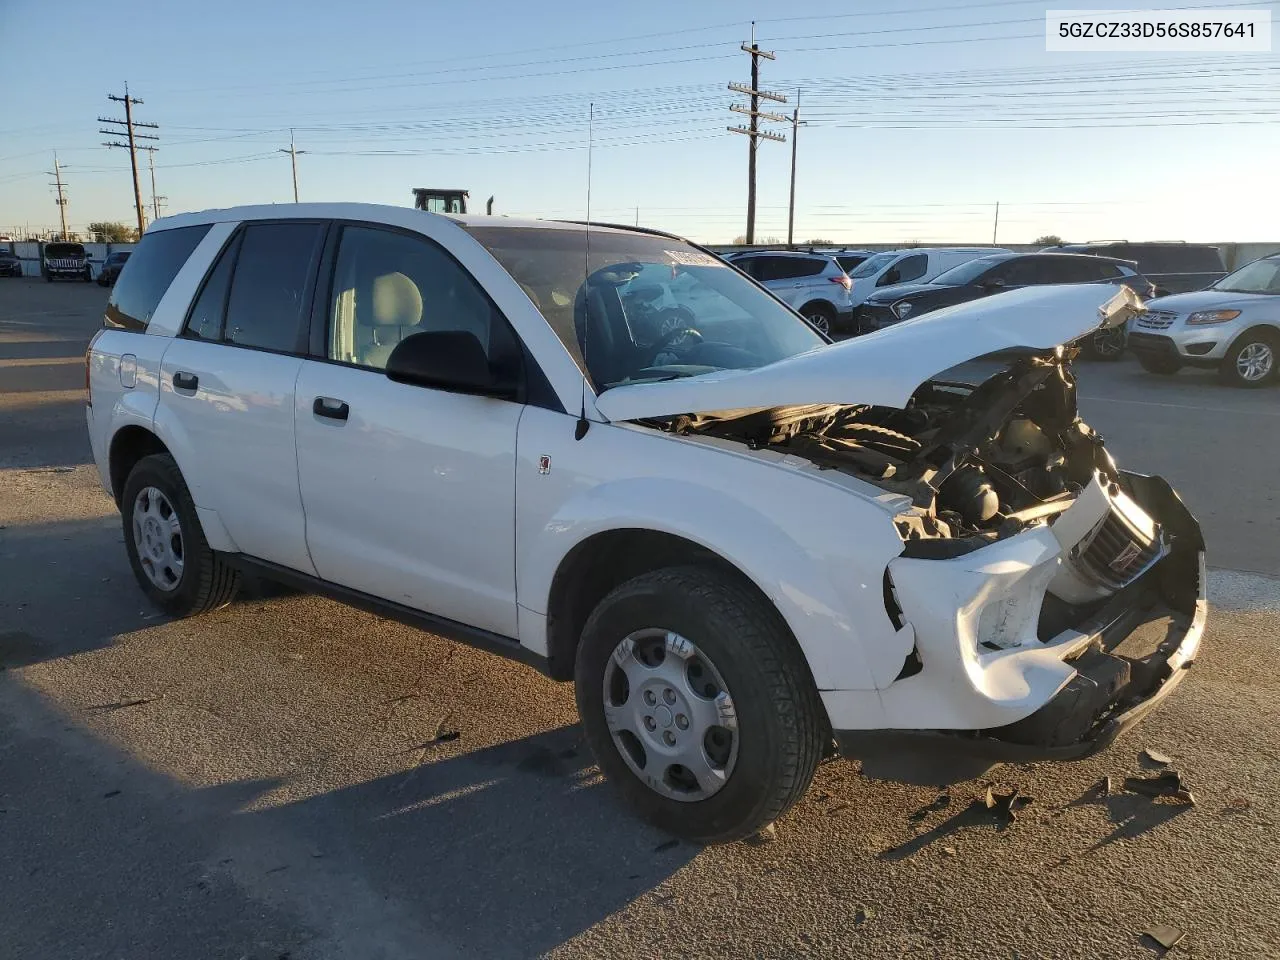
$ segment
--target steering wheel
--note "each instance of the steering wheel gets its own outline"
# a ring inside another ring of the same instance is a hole
[[[703,334],[694,327],[678,327],[668,331],[659,338],[657,342],[651,349],[650,364],[668,347],[676,341],[684,341],[700,343],[704,340]]]

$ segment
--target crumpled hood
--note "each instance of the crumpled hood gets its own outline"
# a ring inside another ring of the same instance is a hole
[[[919,386],[948,368],[986,354],[1018,348],[1048,350],[1078,338],[1102,326],[1118,326],[1143,309],[1131,290],[1092,283],[1024,288],[923,314],[869,335],[830,345],[753,370],[728,370],[670,381],[617,386],[598,395],[595,406],[603,416],[612,421],[779,406],[862,403],[903,408]]]
[[[1154,311],[1170,311],[1181,314],[1185,314],[1201,310],[1236,308],[1257,303],[1264,298],[1254,294],[1245,294],[1214,290],[1201,290],[1155,298],[1147,301],[1147,309]]]

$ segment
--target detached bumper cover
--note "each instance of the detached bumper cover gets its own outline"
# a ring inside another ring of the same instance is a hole
[[[1064,665],[1074,669],[1074,675],[1054,696],[1027,717],[1006,725],[975,731],[929,730],[838,730],[834,733],[843,755],[857,757],[943,745],[947,751],[995,762],[1079,759],[1105,748],[1168,695],[1185,676],[1198,651],[1206,621],[1204,546],[1199,526],[1167,483],[1159,478],[1127,474],[1126,479],[1136,498],[1172,536],[1169,554],[1138,579],[1109,599],[1088,621],[1075,628],[1080,636],[1069,645],[1077,654]]]

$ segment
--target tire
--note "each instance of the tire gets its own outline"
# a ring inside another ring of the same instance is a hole
[[[46,273],[45,278],[47,282],[52,283],[54,278],[52,274],[47,274]]]
[[[834,333],[836,314],[828,305],[818,302],[805,305],[800,311],[802,316],[825,335],[830,336]]]
[[[1165,356],[1138,353],[1138,360],[1144,370],[1150,373],[1162,375],[1171,375],[1177,373],[1181,366],[1180,362],[1176,359]]]
[[[92,282],[93,279],[92,275],[92,271],[90,269],[86,269],[83,278],[85,282]]]
[[[1092,361],[1113,362],[1121,359],[1125,351],[1125,336],[1123,327],[1117,327],[1098,331],[1082,340],[1081,345],[1083,355]]]
[[[655,570],[620,585],[603,599],[587,620],[576,656],[575,673],[577,704],[587,738],[601,769],[642,817],[671,834],[698,843],[721,843],[749,837],[785,813],[805,793],[831,734],[804,656],[774,608],[730,576],[710,568],[692,566]],[[691,782],[691,768],[661,762],[657,737],[679,737],[682,730],[689,738],[679,745],[704,764],[704,775],[716,762],[709,758],[714,745],[721,751],[719,778],[710,792]],[[667,664],[676,674],[677,694],[653,708],[661,724],[641,730],[650,720],[619,723],[616,740],[605,711],[610,708],[617,719],[633,708],[645,712],[650,683],[665,684],[659,673]],[[623,663],[631,664],[631,675],[645,677],[644,695],[638,697],[628,681],[618,685],[618,674],[628,675]],[[708,694],[722,684],[729,701],[705,699],[694,687],[708,683]],[[655,666],[640,660],[647,643],[662,657]],[[624,661],[614,653],[636,636],[633,656]],[[695,719],[679,727],[684,709]],[[711,710],[712,724],[699,722]]]
[[[1219,367],[1220,378],[1229,385],[1246,388],[1261,388],[1275,381],[1280,363],[1280,336],[1266,331],[1248,331],[1234,342]]]
[[[166,453],[144,457],[136,464],[125,483],[121,503],[124,537],[130,564],[141,588],[155,606],[171,616],[186,617],[212,610],[230,603],[240,587],[240,574],[209,547],[199,523],[188,488],[173,458]],[[174,535],[164,527],[170,517],[177,517],[177,550]]]

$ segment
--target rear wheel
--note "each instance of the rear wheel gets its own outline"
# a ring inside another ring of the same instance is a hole
[[[183,617],[215,609],[230,602],[239,588],[240,574],[209,548],[202,531],[187,486],[174,460],[167,454],[157,454],[142,458],[128,475],[121,500],[125,542],[131,566],[142,590],[155,605],[172,616]]]
[[[577,704],[586,734],[601,769],[642,816],[670,833],[697,842],[725,842],[749,836],[786,812],[808,787],[829,735],[823,709],[802,654],[774,609],[727,574],[698,566],[653,571],[620,585],[599,604],[585,626],[575,665]]]
[[[835,319],[835,313],[828,305],[818,302],[805,305],[800,312],[812,325],[825,335],[830,335],[834,327]]]
[[[1177,373],[1181,366],[1178,360],[1170,357],[1148,354],[1138,354],[1140,364],[1145,371],[1156,374],[1165,375],[1171,375]]]
[[[1247,333],[1234,342],[1219,367],[1220,377],[1230,385],[1249,388],[1258,388],[1266,385],[1275,379],[1277,367],[1277,353],[1280,349],[1280,337],[1262,331]]]

